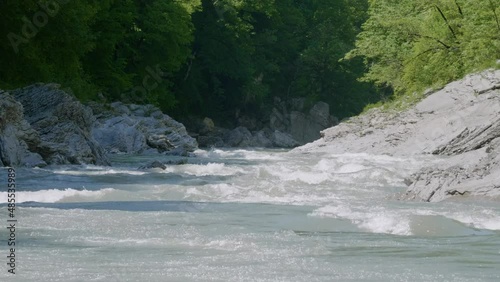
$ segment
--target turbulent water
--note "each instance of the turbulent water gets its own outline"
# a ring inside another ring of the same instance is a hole
[[[6,262],[8,229],[0,229],[1,281],[340,281],[500,281],[500,207],[497,202],[486,200],[456,200],[437,203],[398,202],[397,195],[405,190],[404,177],[422,165],[439,160],[422,158],[399,158],[358,154],[345,155],[309,154],[279,151],[216,150],[200,151],[184,165],[170,166],[165,170],[140,171],[136,168],[152,160],[169,160],[158,156],[114,156],[113,167],[83,166],[58,166],[39,169],[17,169],[17,202],[24,202],[16,209],[17,223],[16,275],[8,274]],[[1,193],[0,218],[5,226],[8,214],[5,189]],[[1,169],[2,178],[6,184],[7,170]]]

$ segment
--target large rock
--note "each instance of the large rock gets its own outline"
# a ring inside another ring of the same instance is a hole
[[[214,121],[210,118],[206,117],[202,119],[195,117],[188,117],[182,121],[188,130],[190,136],[196,138],[199,148],[212,148],[216,147],[220,148],[224,147],[228,147],[224,141],[228,134],[231,130],[220,127],[216,125]]]
[[[138,126],[135,120],[125,115],[122,116],[114,117],[96,123],[96,126],[93,128],[92,133],[93,137],[100,143],[107,152],[116,153],[120,152],[127,153],[133,153],[142,152],[145,148],[149,148],[146,143],[146,139],[144,134],[136,128]]]
[[[305,99],[297,98],[296,99],[292,99],[287,108],[285,103],[278,99],[275,102],[275,106],[271,112],[269,124],[271,129],[288,134],[295,140],[297,144],[302,145],[319,139],[321,136],[320,132],[336,124],[336,120],[330,114],[329,105],[323,102],[318,102],[307,112],[304,111],[305,107]]]
[[[269,148],[273,147],[288,148],[292,148],[321,138],[320,132],[325,129],[336,124],[336,119],[331,116],[329,110],[329,105],[323,102],[318,102],[309,110],[306,109],[306,99],[302,98],[294,98],[287,101],[283,101],[276,96],[270,116],[261,120],[254,117],[243,115],[237,119],[237,128],[230,130],[217,127],[211,119],[207,118],[203,120],[195,118],[190,118],[184,121],[190,131],[190,135],[197,138],[200,147],[204,148],[211,147],[254,147]]]
[[[439,201],[452,196],[487,196],[500,198],[500,139],[498,138],[486,147],[454,156],[441,163],[434,166],[424,168],[411,176],[410,182],[411,184],[402,199],[418,199],[426,201]]]
[[[96,120],[93,125],[92,134],[95,139],[103,146],[106,151],[113,153],[146,153],[150,152],[159,153],[172,153],[182,155],[195,150],[198,145],[195,139],[188,135],[185,127],[181,124],[162,112],[157,108],[151,105],[146,105],[124,104],[119,101],[110,105],[110,108],[106,108],[94,103],[90,105],[96,113]]]
[[[214,148],[212,147],[219,148],[226,147],[226,145],[222,137],[224,135],[218,136],[209,135],[207,136],[198,136],[198,140],[197,138],[198,143],[201,148]]]
[[[292,136],[286,133],[284,133],[278,130],[275,130],[272,135],[271,139],[273,143],[276,147],[285,148],[292,148],[296,147],[300,145]]]
[[[287,131],[290,126],[290,121],[286,113],[283,113],[280,111],[275,107],[272,111],[270,117],[269,125],[272,130]]]
[[[298,142],[296,143],[305,144],[314,141],[321,138],[320,132],[333,124],[324,123],[328,125],[323,125],[319,123],[314,120],[309,116],[300,112],[293,111],[290,115],[291,126],[290,127],[290,135]]]
[[[332,116],[330,114],[330,108],[328,104],[320,101],[315,104],[314,105],[309,112],[309,116],[311,121],[324,129],[330,127],[334,125],[334,121]]]
[[[228,132],[224,138],[225,144],[230,147],[248,147],[252,146],[251,142],[252,138],[252,133],[245,127],[240,126],[231,131]]]
[[[38,166],[45,166],[46,163],[39,154],[33,152],[40,145],[40,138],[38,134],[29,124],[24,118],[22,105],[6,92],[0,91],[0,166],[27,166],[31,167]]]
[[[252,137],[252,143],[253,147],[267,148],[274,147],[274,143],[271,139],[271,133],[267,130],[266,129],[255,132]]]
[[[12,95],[22,104],[24,116],[27,121],[38,134],[40,139],[39,143],[30,141],[26,142],[31,151],[35,151],[41,155],[47,164],[86,164],[109,165],[109,162],[100,146],[92,137],[90,133],[91,126],[94,121],[92,110],[78,102],[74,97],[59,89],[59,85],[53,84],[37,84],[28,87],[12,91]],[[28,138],[28,140],[34,140],[38,137]],[[19,140],[27,140],[20,136]]]
[[[296,150],[300,151],[323,151],[331,153],[366,153],[405,156],[423,154],[448,156],[436,164],[423,168],[408,179],[409,188],[403,199],[418,199],[426,201],[438,201],[454,196],[475,195],[500,197],[500,70],[489,70],[481,73],[470,75],[461,80],[449,84],[437,92],[430,94],[416,105],[403,112],[383,112],[379,109],[374,109],[361,116],[353,118],[335,127],[322,131],[323,138]]]

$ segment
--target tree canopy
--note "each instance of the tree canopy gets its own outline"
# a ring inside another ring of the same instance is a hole
[[[363,26],[363,31],[359,34],[355,49],[347,57],[363,56],[370,70],[364,76],[365,80],[392,87],[400,95],[408,94],[414,92],[420,92],[430,87],[438,87],[449,81],[459,78],[470,72],[494,66],[496,61],[500,58],[500,0],[475,1],[471,0],[431,0],[417,1],[403,0],[399,1],[387,0],[370,0],[369,18]]]
[[[71,89],[81,100],[100,99],[140,103],[154,103],[175,116],[195,115],[230,121],[240,114],[263,116],[269,111],[275,97],[287,100],[298,97],[305,98],[309,104],[321,100],[329,103],[333,114],[341,118],[358,114],[367,104],[379,101],[381,92],[374,84],[401,94],[417,91],[455,79],[470,71],[491,66],[500,56],[500,0],[444,0],[402,1],[386,0],[101,0],[25,0],[0,0],[0,88],[14,88],[37,82],[55,82]]]

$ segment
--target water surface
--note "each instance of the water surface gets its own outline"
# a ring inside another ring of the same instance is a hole
[[[17,273],[15,278],[8,274],[5,264],[0,273],[0,281],[364,281],[500,281],[500,207],[496,201],[463,199],[436,203],[400,202],[396,196],[405,191],[404,178],[419,167],[438,160],[425,157],[413,158],[399,158],[358,154],[335,155],[262,150],[200,150],[184,165],[170,166],[165,170],[139,170],[138,167],[152,160],[172,160],[164,156],[113,156],[114,167],[82,166],[57,166],[38,169],[17,169],[18,201],[23,202],[17,211],[18,225]],[[0,192],[0,218],[5,222],[7,217],[6,192]],[[7,252],[7,230],[3,227],[0,231],[2,258]],[[6,169],[1,169],[2,177],[6,177]]]

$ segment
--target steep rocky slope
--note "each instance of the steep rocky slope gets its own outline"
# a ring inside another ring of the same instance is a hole
[[[336,153],[358,153],[385,154],[397,156],[405,156],[423,154],[429,154],[440,157],[441,161],[423,168],[408,178],[409,187],[403,199],[420,199],[426,201],[439,201],[449,197],[470,195],[500,198],[500,70],[489,70],[476,74],[472,74],[458,81],[449,84],[442,89],[429,95],[416,105],[402,112],[383,112],[379,109],[374,109],[361,116],[356,117],[324,131],[322,139],[297,149],[302,152],[313,151]]]

